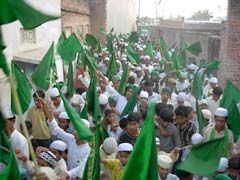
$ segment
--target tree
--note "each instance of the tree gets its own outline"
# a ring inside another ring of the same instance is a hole
[[[188,17],[188,20],[199,21],[208,21],[213,17],[211,12],[208,11],[210,10],[198,10],[196,13],[195,11],[189,19]]]

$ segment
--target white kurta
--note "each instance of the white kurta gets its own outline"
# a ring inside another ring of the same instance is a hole
[[[67,162],[69,171],[66,173],[68,173],[70,178],[75,178],[77,177],[82,178],[85,166],[86,163],[90,152],[90,146],[86,143],[81,145],[77,145],[74,136],[71,134],[67,133],[62,129],[58,126],[56,120],[52,120],[54,121],[48,121],[49,127],[51,131],[52,135],[56,135],[57,137],[58,138],[65,142],[68,146],[68,153]]]

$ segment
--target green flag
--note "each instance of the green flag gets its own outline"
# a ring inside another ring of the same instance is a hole
[[[63,44],[66,39],[66,36],[64,32],[62,32],[58,40],[57,47],[56,48],[58,52],[59,47]]]
[[[220,102],[220,107],[227,108],[225,109],[230,109],[231,105],[232,105],[233,101],[238,102],[240,101],[240,91],[232,82],[228,80],[226,84],[224,89],[223,96]]]
[[[133,91],[132,95],[125,106],[121,115],[121,117],[123,117],[131,112],[133,112],[134,109],[137,103],[137,98],[138,100],[137,96],[138,88],[137,88]]]
[[[199,40],[198,42],[194,43],[187,47],[187,50],[194,55],[199,56],[199,55],[202,51],[201,44]]]
[[[179,55],[179,61],[181,65],[181,67],[186,67],[186,53],[187,45],[182,41],[180,45],[179,53],[178,57]]]
[[[65,97],[62,93],[60,87],[57,86],[58,89],[62,100],[66,111],[74,128],[77,132],[80,138],[87,141],[91,141],[92,136],[92,132],[91,131],[83,122],[77,113],[73,108]]]
[[[67,91],[70,96],[72,96],[74,93],[74,83],[73,70],[73,66],[71,62],[68,66],[68,74],[67,78],[68,76],[67,80],[68,78],[67,83]]]
[[[31,77],[32,77],[32,80],[36,86],[42,89],[46,90],[49,88],[50,82],[51,81],[54,79],[50,80],[51,74],[52,72],[52,78],[54,77],[56,72],[54,72],[56,67],[54,55],[54,45],[53,42],[51,46],[33,73]]]
[[[210,61],[210,62],[205,64],[201,64],[200,67],[205,68],[209,70],[218,70],[219,68],[219,66],[222,61],[220,60],[214,60]]]
[[[186,160],[181,163],[177,169],[183,170],[198,176],[208,177],[210,178],[214,176],[218,167],[220,159],[222,155],[223,150],[224,140],[223,138],[219,138],[221,139],[216,139],[202,143],[197,145],[192,145],[190,153]]]
[[[237,102],[234,100],[231,105],[228,112],[228,123],[230,124],[232,132],[233,132],[234,138],[234,142],[236,142],[237,141],[240,134],[240,114],[239,110],[237,106]]]
[[[153,59],[153,54],[154,50],[153,47],[152,42],[149,42],[144,50],[144,55],[148,55],[152,58],[150,59]]]
[[[0,179],[3,180],[9,180],[16,179],[16,180],[20,179],[20,176],[17,162],[12,148],[11,143],[8,138],[4,130],[4,129],[6,122],[6,121],[0,112],[0,147],[1,145],[0,152],[0,162],[6,165],[5,169],[2,169],[4,170],[0,172]]]
[[[85,104],[80,114],[80,118],[87,119],[88,119],[88,114],[87,113],[86,106]]]
[[[27,110],[31,102],[32,96],[32,86],[31,84],[25,75],[16,64],[15,64],[12,60],[11,65],[12,74],[16,84],[16,88],[19,99],[19,100],[21,107],[23,113],[25,113]],[[13,98],[13,95],[11,95],[11,108],[13,113],[17,114],[17,113]]]
[[[193,90],[193,94],[196,99],[200,99],[202,95],[202,77],[199,71],[197,71],[194,76],[193,83],[193,87],[192,85]]]
[[[95,76],[95,73],[97,68],[95,62],[94,64],[94,60],[91,56],[89,52],[85,50],[86,51],[83,51],[82,55],[82,59],[83,61],[88,67],[89,72],[91,76]]]
[[[127,51],[126,55],[131,62],[135,64],[139,64],[140,63],[140,59],[139,54],[130,46],[132,45],[128,45],[127,50]]]
[[[114,38],[112,34],[109,34],[109,36],[108,34],[106,38],[107,42],[107,49],[110,55],[111,54],[114,52],[114,46],[113,42]]]
[[[99,27],[98,29],[98,33],[99,32],[104,35],[107,36],[108,34],[104,29],[103,27]]]
[[[100,41],[99,38],[98,38],[92,34],[88,33],[86,36],[85,40],[88,45],[92,47],[92,49],[95,49],[98,45]]]
[[[168,47],[165,41],[161,35],[159,41],[159,42],[162,55],[167,61],[171,61],[171,58],[168,51]]]
[[[155,105],[156,104],[150,104],[148,111],[147,117],[141,129],[141,131],[134,146],[134,148],[132,152],[128,162],[125,168],[124,173],[121,180],[158,180],[158,174],[157,155],[155,137],[154,119]]]
[[[118,88],[118,92],[122,95],[126,94],[125,93],[125,89],[127,82],[129,70],[128,64],[126,64],[126,65],[123,72],[120,83]]]
[[[32,29],[48,21],[53,20],[58,18],[60,17],[47,15],[40,12],[32,7],[24,1],[20,0],[1,0],[0,3],[0,25],[10,23],[16,20],[19,20],[25,29]]]
[[[4,41],[3,40],[1,32],[1,28],[0,30],[0,50],[6,49],[5,48]]]
[[[200,107],[198,101],[198,99],[196,99],[196,112],[199,128],[199,133],[202,134],[203,134],[203,128],[205,127],[206,123],[206,121],[203,115]]]
[[[139,38],[138,39],[138,35],[137,32],[132,31],[128,39],[129,42],[133,43],[137,43]]]
[[[68,64],[74,60],[78,52],[82,52],[83,50],[83,48],[79,41],[74,33],[73,33],[61,44],[60,45],[58,49],[58,52],[63,60],[64,63],[67,64]]]
[[[106,73],[106,75],[109,79],[111,81],[113,76],[116,75],[117,71],[117,67],[116,58],[115,52],[114,51],[111,55],[110,59]]]

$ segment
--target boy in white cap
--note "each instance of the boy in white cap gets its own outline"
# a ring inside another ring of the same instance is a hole
[[[50,96],[54,106],[54,115],[57,120],[59,116],[59,115],[61,112],[65,112],[64,104],[63,103],[61,99],[60,94],[57,88],[52,88],[50,92]]]
[[[149,96],[147,91],[141,91],[139,95],[139,105],[147,105],[148,104],[148,100]]]
[[[208,128],[204,131],[204,139],[206,140],[210,140],[218,138],[224,137],[224,141],[223,156],[226,157],[234,153],[234,144],[233,135],[232,131],[227,128],[226,126],[228,115],[228,110],[224,108],[218,108],[215,113],[214,120],[215,118],[215,126]]]
[[[118,153],[117,158],[119,159],[105,159],[101,158],[101,162],[105,165],[105,168],[110,170],[112,173],[111,180],[120,180],[123,174],[124,170],[126,166],[131,153],[133,149],[133,146],[131,144],[127,143],[121,143],[123,144],[119,144],[118,149]]]
[[[172,160],[169,156],[165,155],[158,155],[158,171],[159,177],[158,175],[158,180],[179,180],[179,178],[175,175],[170,173],[170,171],[173,165],[173,161]]]
[[[141,66],[137,66],[135,69],[136,76],[135,79],[135,84],[138,85],[140,84],[144,76]]]
[[[59,119],[58,124],[60,128],[61,128],[66,132],[72,134],[74,133],[74,130],[70,122],[70,119],[66,112],[61,112],[59,116]]]
[[[212,95],[212,92],[215,87],[217,87],[218,83],[218,79],[215,77],[213,77],[209,79],[209,81],[208,85],[205,86],[203,90],[203,94],[205,97],[206,98]]]

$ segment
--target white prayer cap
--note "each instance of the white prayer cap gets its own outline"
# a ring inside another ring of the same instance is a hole
[[[67,86],[63,86],[61,89],[61,90],[63,94],[67,94]]]
[[[135,71],[141,71],[143,69],[139,66],[136,66]]]
[[[122,58],[126,58],[127,56],[124,54],[121,55]]]
[[[218,83],[218,79],[216,77],[212,77],[209,81],[210,83],[214,83],[217,84]]]
[[[145,49],[146,47],[146,45],[142,45],[142,48]]]
[[[218,108],[217,109],[215,113],[216,116],[223,117],[228,117],[228,110],[224,108],[220,108],[222,107]]]
[[[56,140],[54,141],[50,144],[50,148],[51,148],[64,152],[67,148],[67,144],[64,142],[60,140]]]
[[[5,119],[9,119],[15,117],[15,116],[11,110],[12,109],[8,109],[8,110],[2,112],[2,114]]]
[[[127,58],[126,57],[122,57],[121,60],[122,61],[127,61]]]
[[[110,60],[109,57],[105,57],[104,60],[105,61],[109,61]]]
[[[104,94],[100,94],[98,100],[99,98],[99,101],[100,105],[104,105],[108,103],[108,96]]]
[[[160,145],[160,139],[157,137],[155,137],[156,145]]]
[[[90,122],[88,120],[84,119],[81,118],[81,119],[85,125],[89,128],[90,128]]]
[[[145,59],[150,60],[150,56],[149,55],[145,55],[144,58]]]
[[[42,152],[37,156],[40,158],[44,160],[53,166],[55,166],[57,162],[56,157],[52,152],[48,151],[44,151]]]
[[[197,133],[196,133],[192,135],[191,140],[191,141],[193,145],[200,144],[203,140],[203,138],[201,134]]]
[[[181,102],[184,102],[186,98],[186,96],[184,92],[179,92],[179,94],[177,96],[177,100]]]
[[[126,151],[131,152],[133,150],[133,146],[129,143],[122,143],[118,145],[118,152]]]
[[[70,119],[67,113],[68,112],[61,112],[59,115],[59,119]]]
[[[198,67],[198,66],[194,64],[190,64],[188,67],[188,69],[193,70],[195,71]]]
[[[188,73],[186,72],[181,72],[180,75],[180,80],[182,78],[187,79],[188,77]]]
[[[116,140],[112,137],[109,137],[105,139],[103,143],[103,147],[106,152],[110,154],[114,154],[112,153],[116,152],[117,148],[117,144]]]
[[[53,98],[54,97],[60,96],[59,92],[57,88],[52,88],[50,92],[50,96]]]
[[[149,96],[149,95],[147,91],[141,91],[139,97],[142,98],[147,98],[148,100]]]
[[[128,43],[123,44],[127,47],[128,45]]]
[[[173,163],[172,159],[168,156],[166,155],[158,155],[158,166],[165,169],[170,169]]]
[[[202,109],[202,113],[205,119],[211,120],[212,115],[210,111],[207,109]]]
[[[199,105],[206,104],[208,107],[208,103],[206,99],[202,99],[199,101]]]
[[[224,157],[223,156],[220,160],[219,165],[217,169],[217,172],[225,172],[227,170],[228,166],[228,159]]]

